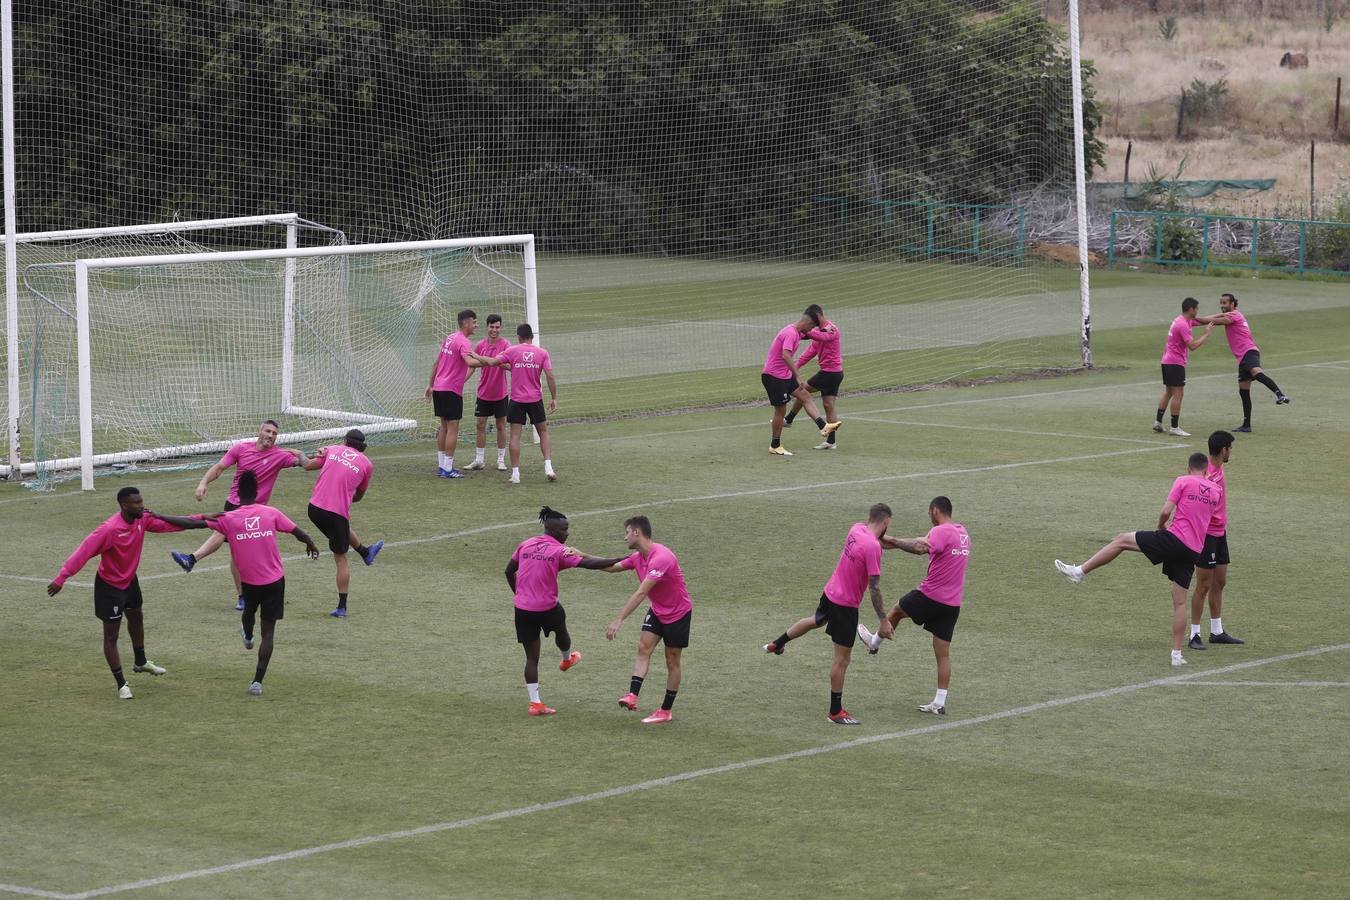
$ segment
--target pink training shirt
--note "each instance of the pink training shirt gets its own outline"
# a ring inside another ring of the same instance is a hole
[[[114,588],[125,589],[136,576],[142,550],[144,537],[147,532],[167,533],[184,530],[147,513],[128,523],[119,511],[95,528],[66,561],[53,583],[63,587],[67,579],[79,572],[92,557],[100,556],[97,574],[105,582]]]
[[[508,379],[506,370],[498,366],[479,367],[479,380],[476,399],[493,402],[506,398],[508,391]],[[494,342],[489,339],[482,339],[474,349],[475,354],[485,357],[498,357],[510,344],[506,339],[500,338]]]
[[[309,503],[349,519],[352,499],[356,491],[368,488],[373,471],[373,465],[365,455],[356,449],[341,444],[320,449],[320,454],[324,460]]]
[[[1203,548],[1206,531],[1209,523],[1223,501],[1223,488],[1203,478],[1189,474],[1177,477],[1166,499],[1176,505],[1167,530],[1176,536],[1187,547],[1198,554]]]
[[[795,324],[784,327],[779,331],[772,342],[762,372],[776,378],[787,379],[792,378],[792,373],[783,359],[781,354],[785,351],[790,355],[795,353],[801,341],[802,337]]]
[[[227,499],[232,504],[239,505],[238,485],[240,476],[245,472],[252,472],[257,477],[257,503],[265,503],[269,500],[280,470],[299,465],[299,460],[294,452],[275,446],[263,451],[258,451],[255,440],[247,440],[235,444],[227,451],[218,464],[224,467],[235,466],[236,470]]]
[[[882,545],[865,522],[854,523],[848,532],[841,555],[834,572],[824,588],[824,594],[832,602],[841,606],[856,608],[860,606],[870,576],[879,576],[881,572]]]
[[[1211,460],[1207,468],[1206,479],[1219,487],[1222,491],[1219,504],[1212,514],[1206,531],[1207,535],[1222,536],[1226,534],[1227,511],[1226,506],[1226,480],[1223,466],[1215,466]]]
[[[526,540],[519,544],[511,558],[519,564],[516,576],[515,607],[524,611],[541,612],[552,609],[558,602],[558,586],[557,577],[560,570],[576,567],[584,557],[564,555],[564,545],[549,535],[541,535]]]
[[[509,360],[511,369],[510,388],[510,399],[518,403],[535,403],[542,399],[542,382],[543,372],[552,372],[550,356],[547,351],[535,345],[522,343],[509,346],[494,358]]]
[[[1178,316],[1170,325],[1161,361],[1162,365],[1175,365],[1186,366],[1188,361],[1189,348],[1194,322],[1184,316]]]
[[[1240,362],[1245,353],[1255,350],[1259,350],[1252,337],[1248,323],[1243,314],[1235,309],[1224,314],[1231,323],[1225,327],[1226,338],[1234,357]]]
[[[821,371],[834,373],[843,372],[840,344],[840,333],[832,321],[826,320],[821,327],[808,332],[806,337],[810,339],[810,345],[796,361],[799,369],[814,357],[819,356],[819,367]]]
[[[461,331],[456,331],[445,338],[441,347],[432,383],[432,390],[449,391],[462,395],[465,383],[470,371],[466,354],[472,351],[472,346],[469,340]]]
[[[675,623],[691,612],[692,604],[682,572],[675,554],[662,544],[653,543],[648,557],[644,559],[640,552],[635,552],[618,564],[620,568],[635,570],[639,584],[650,578],[656,580],[648,594],[652,614],[664,624]]]
[[[933,601],[951,606],[960,606],[962,602],[965,576],[971,549],[970,537],[962,524],[947,522],[931,528],[926,537],[929,548],[929,564],[926,577],[917,589]]]
[[[215,520],[207,522],[208,528],[225,536],[242,582],[254,586],[269,585],[285,576],[276,538],[276,532],[292,533],[297,526],[284,513],[272,507],[256,502],[225,513]]]

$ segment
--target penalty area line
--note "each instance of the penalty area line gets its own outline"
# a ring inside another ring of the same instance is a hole
[[[325,844],[74,893],[62,893],[0,884],[0,890],[61,900],[81,900],[261,867],[266,865],[399,840],[478,826],[629,795],[711,776],[726,774],[845,750],[999,721],[1090,701],[1131,694],[1152,688],[1187,683],[1197,679],[1350,649],[1350,642],[1237,663],[1206,670],[1161,678],[1029,704],[965,719],[956,719],[918,727],[713,766],[542,803],[508,809],[492,813]]]

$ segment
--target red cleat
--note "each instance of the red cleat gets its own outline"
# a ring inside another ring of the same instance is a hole
[[[528,713],[531,716],[545,716],[555,714],[556,710],[547,706],[541,702],[530,702]]]
[[[630,692],[619,698],[618,702],[620,706],[631,711],[636,710],[639,699],[636,694]]]
[[[559,667],[561,671],[566,671],[580,662],[583,656],[577,651],[572,651],[567,657],[560,661]]]
[[[658,709],[648,716],[641,720],[643,724],[658,724],[670,722],[672,719],[672,711],[664,709]]]
[[[837,725],[848,725],[855,726],[861,724],[859,720],[851,716],[847,710],[842,710],[838,713],[827,717],[830,722]]]

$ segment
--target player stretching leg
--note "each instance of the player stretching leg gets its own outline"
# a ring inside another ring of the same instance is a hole
[[[327,538],[335,560],[338,605],[329,615],[339,618],[347,617],[350,571],[346,554],[349,548],[355,550],[367,566],[371,566],[385,543],[381,540],[368,547],[361,544],[350,525],[350,507],[365,497],[373,471],[373,465],[363,452],[366,446],[364,435],[359,429],[350,429],[345,436],[344,444],[322,448],[307,462],[307,468],[320,468],[320,473],[313,490],[308,510],[308,517]]]
[[[1187,437],[1191,435],[1179,428],[1179,420],[1186,379],[1186,369],[1189,351],[1199,348],[1211,334],[1213,326],[1209,324],[1200,338],[1192,340],[1192,331],[1198,310],[1199,301],[1188,297],[1182,301],[1182,314],[1171,322],[1161,361],[1163,392],[1158,404],[1153,431],[1164,432],[1163,417],[1170,401],[1171,413],[1171,427],[1168,433],[1175,436]]]
[[[1242,424],[1232,430],[1236,432],[1251,433],[1251,405],[1250,388],[1253,380],[1260,382],[1275,394],[1275,405],[1288,404],[1290,400],[1270,377],[1262,372],[1260,352],[1252,337],[1248,321],[1238,309],[1238,300],[1232,293],[1225,293],[1220,296],[1221,315],[1211,317],[1200,317],[1196,320],[1203,324],[1211,324],[1223,327],[1231,350],[1238,363],[1238,388],[1244,417]]]
[[[823,318],[823,312],[819,305],[813,304],[806,310],[823,324],[807,332],[806,336],[812,343],[795,362],[799,371],[813,358],[818,358],[819,371],[804,383],[810,393],[820,393],[826,421],[833,424],[839,421],[836,410],[837,399],[844,376],[840,346],[840,333],[834,322]],[[794,398],[792,408],[784,418],[784,427],[790,427],[794,418],[803,407],[801,398]],[[836,450],[837,432],[831,432],[822,443],[815,446],[817,450]]]
[[[497,437],[497,470],[507,471],[506,459],[507,441],[506,417],[509,403],[507,370],[499,366],[479,366],[479,381],[475,402],[476,434],[475,459],[469,468],[473,470],[485,469],[486,427],[489,418],[495,419],[495,429]],[[494,313],[487,317],[488,337],[474,346],[474,353],[479,357],[491,358],[499,355],[509,346],[509,342],[501,337],[502,317]]]
[[[1211,518],[1206,531],[1204,548],[1197,562],[1196,585],[1191,601],[1191,627],[1188,648],[1202,651],[1207,648],[1200,636],[1201,628],[1200,623],[1207,598],[1210,610],[1210,644],[1244,644],[1243,640],[1227,633],[1222,624],[1222,612],[1223,590],[1226,585],[1229,555],[1226,533],[1226,465],[1230,458],[1234,437],[1227,431],[1215,431],[1208,439],[1209,459],[1205,477],[1223,490],[1219,505]]]
[[[827,437],[840,427],[840,422],[828,422],[821,416],[801,378],[793,356],[805,333],[822,324],[818,313],[810,311],[819,308],[814,306],[793,323],[781,329],[772,341],[761,375],[761,381],[773,411],[770,454],[781,456],[792,456],[791,452],[781,446],[781,437],[788,402],[794,397],[800,400],[807,413],[821,430],[821,435]]]
[[[840,725],[860,725],[859,721],[843,708],[842,699],[846,671],[851,661],[852,648],[862,627],[858,623],[859,608],[865,589],[879,618],[879,632],[882,637],[891,637],[892,627],[888,620],[879,586],[882,554],[881,541],[891,521],[892,513],[888,505],[878,502],[870,508],[868,521],[855,523],[849,530],[835,571],[825,586],[814,614],[795,623],[776,639],[763,647],[766,652],[781,655],[789,641],[823,626],[833,640],[833,659],[830,672],[830,699],[828,721]]]

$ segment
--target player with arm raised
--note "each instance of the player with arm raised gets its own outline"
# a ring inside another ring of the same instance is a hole
[[[801,378],[793,355],[806,332],[822,324],[818,315],[807,311],[795,322],[781,329],[772,341],[761,375],[761,381],[773,411],[770,454],[778,456],[792,456],[791,452],[781,446],[781,436],[788,402],[794,397],[800,400],[807,413],[821,430],[821,435],[827,437],[839,428],[840,422],[827,423],[821,416]]]
[[[347,431],[343,444],[321,448],[309,462],[321,470],[313,490],[308,510],[308,517],[328,539],[329,549],[334,555],[338,596],[338,605],[329,615],[344,619],[348,612],[348,594],[350,571],[346,554],[349,548],[355,550],[367,566],[372,565],[384,544],[383,539],[367,547],[361,544],[350,524],[350,507],[365,497],[373,472],[373,465],[363,452],[366,446],[364,435],[358,428]]]
[[[464,309],[457,316],[458,330],[445,338],[431,370],[425,396],[432,401],[435,414],[440,421],[437,437],[438,449],[438,477],[457,479],[464,477],[463,473],[454,467],[454,458],[463,411],[463,390],[471,369],[481,365],[474,355],[470,338],[476,330],[477,317],[473,310]]]
[[[538,430],[546,477],[550,482],[558,479],[551,462],[551,440],[546,422],[546,411],[542,399],[541,379],[547,379],[550,396],[547,413],[552,414],[557,409],[557,387],[548,351],[533,344],[533,328],[527,322],[517,326],[518,344],[508,347],[495,357],[475,357],[482,366],[500,366],[510,370],[510,399],[508,406],[507,419],[511,426],[510,449],[511,469],[510,484],[520,484],[519,464],[521,432],[527,421]]]
[[[195,491],[195,498],[199,503],[205,499],[209,485],[228,469],[235,467],[235,473],[224,507],[226,511],[237,509],[240,504],[238,493],[239,480],[243,473],[252,472],[257,479],[259,502],[266,503],[269,499],[280,471],[288,467],[303,466],[305,459],[301,451],[276,446],[279,430],[278,422],[268,419],[260,425],[256,439],[238,442],[230,448],[222,458],[204,473]],[[224,537],[212,532],[198,549],[191,553],[171,552],[172,559],[188,573],[198,562],[216,551],[224,544]],[[236,591],[236,611],[242,611],[244,604],[239,573],[232,558],[230,568]]]
[[[201,519],[158,515],[145,509],[142,496],[136,487],[124,487],[117,492],[119,511],[96,528],[68,558],[57,576],[46,588],[48,596],[57,596],[68,579],[79,572],[89,560],[98,555],[100,559],[94,582],[94,614],[102,622],[104,656],[117,683],[119,699],[131,699],[133,694],[124,676],[118,646],[122,618],[126,618],[134,653],[134,672],[164,675],[166,670],[147,659],[145,649],[143,599],[137,575],[145,534],[149,532],[165,533],[207,527]]]
[[[1081,583],[1087,574],[1109,563],[1125,551],[1142,552],[1152,565],[1161,564],[1163,573],[1172,584],[1173,618],[1173,643],[1171,661],[1172,666],[1186,665],[1182,652],[1187,622],[1187,595],[1197,558],[1204,546],[1207,527],[1214,513],[1222,503],[1223,488],[1205,478],[1209,460],[1204,453],[1193,453],[1188,459],[1188,473],[1176,478],[1161,511],[1156,531],[1121,532],[1108,544],[1081,565],[1071,565],[1055,559],[1055,568],[1073,583]]]
[[[509,402],[508,370],[500,366],[479,366],[479,382],[475,401],[476,437],[475,460],[469,467],[472,471],[485,468],[486,426],[489,418],[494,418],[497,438],[497,470],[507,472],[506,457],[508,439],[506,423]],[[487,337],[474,347],[474,353],[481,358],[491,358],[500,355],[511,344],[501,336],[502,317],[494,313],[487,317]]]
[[[861,628],[858,618],[862,598],[865,590],[879,619],[879,634],[884,637],[890,637],[893,628],[888,621],[879,585],[882,555],[882,541],[891,522],[892,512],[888,504],[878,503],[870,507],[868,521],[855,523],[848,532],[835,571],[825,586],[814,614],[795,623],[776,639],[763,647],[766,652],[781,656],[789,641],[823,626],[833,641],[833,660],[830,672],[830,700],[828,721],[840,725],[860,725],[859,721],[843,708],[842,697],[846,672],[851,660],[852,649]]]
[[[970,538],[964,526],[951,520],[953,511],[950,499],[940,495],[929,502],[928,513],[932,526],[925,537],[907,539],[884,536],[881,542],[886,549],[897,549],[916,555],[928,555],[927,575],[917,588],[903,596],[886,617],[893,628],[907,617],[931,634],[937,674],[937,689],[933,701],[918,708],[922,712],[945,716],[951,674],[950,647],[963,599],[965,576],[971,549]],[[872,634],[860,623],[857,630],[872,653],[878,652],[883,634]]]
[[[1238,300],[1232,293],[1223,293],[1220,298],[1220,315],[1211,317],[1197,317],[1196,322],[1224,327],[1230,349],[1237,361],[1237,373],[1240,398],[1244,417],[1241,425],[1233,429],[1233,432],[1251,433],[1251,405],[1250,388],[1253,380],[1260,382],[1275,394],[1275,405],[1288,404],[1290,399],[1262,369],[1260,352],[1252,337],[1248,321],[1238,309]]]
[[[285,574],[276,539],[278,532],[290,533],[305,546],[310,559],[318,559],[319,550],[310,537],[282,512],[259,501],[257,480],[251,472],[244,472],[238,480],[236,487],[240,503],[238,508],[209,516],[207,526],[228,541],[242,581],[246,604],[241,616],[240,633],[246,650],[253,650],[255,615],[261,613],[261,639],[254,679],[249,688],[250,695],[261,695],[263,682],[272,653],[275,623],[284,617]]]
[[[1174,319],[1169,328],[1161,361],[1163,392],[1158,404],[1153,431],[1164,432],[1163,417],[1170,403],[1171,411],[1171,427],[1168,433],[1175,436],[1186,437],[1191,436],[1179,427],[1179,421],[1186,376],[1189,351],[1197,349],[1203,344],[1212,332],[1212,324],[1206,326],[1204,333],[1198,338],[1191,338],[1198,311],[1199,301],[1189,297],[1182,300],[1181,315]]]
[[[819,371],[804,383],[809,392],[820,393],[827,422],[835,423],[839,421],[836,410],[837,399],[844,376],[839,331],[834,322],[823,318],[823,311],[819,305],[813,303],[805,312],[822,323],[805,334],[811,344],[795,362],[799,371],[813,358],[818,358]],[[790,427],[796,415],[804,407],[801,398],[794,398],[792,408],[784,418],[784,427]],[[831,432],[824,441],[814,447],[818,450],[836,450],[837,432]]]
[[[566,611],[558,601],[558,573],[567,568],[605,569],[618,563],[621,558],[607,559],[585,556],[565,546],[570,527],[565,515],[545,506],[539,515],[545,534],[527,539],[518,545],[505,570],[505,578],[514,595],[514,614],[517,639],[525,653],[524,677],[530,702],[528,714],[532,716],[552,715],[557,711],[541,701],[538,668],[542,634],[546,637],[551,633],[562,656],[559,666],[561,671],[566,671],[581,661],[581,653],[572,649],[571,637],[566,625]]]

